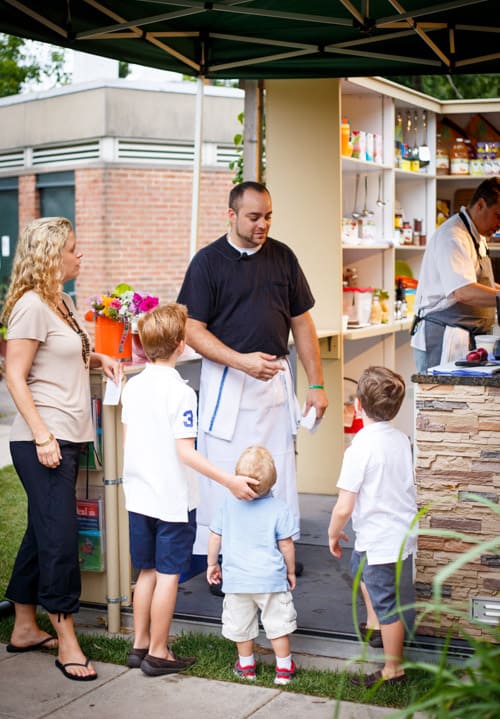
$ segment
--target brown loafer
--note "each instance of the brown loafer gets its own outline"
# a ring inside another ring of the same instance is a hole
[[[148,653],[148,648],[143,649],[139,648],[132,648],[128,655],[127,660],[127,666],[130,668],[140,668],[142,662]]]
[[[190,664],[185,662],[182,658],[178,658],[171,660],[155,657],[149,654],[147,654],[141,663],[140,668],[147,676],[159,676],[176,673],[185,670]]]
[[[376,685],[393,685],[403,683],[407,681],[407,678],[405,674],[385,679],[382,674],[381,669],[375,672],[367,675],[352,675],[349,680],[352,685],[359,687],[371,688]]]
[[[366,641],[368,638],[369,645],[374,648],[381,648],[383,647],[381,631],[376,629],[372,629],[367,627],[366,623],[359,623],[359,630],[363,641]]]

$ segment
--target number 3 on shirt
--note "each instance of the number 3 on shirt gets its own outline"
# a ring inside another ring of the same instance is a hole
[[[184,420],[183,425],[188,428],[193,427],[193,412],[190,410],[188,410],[183,413]]]

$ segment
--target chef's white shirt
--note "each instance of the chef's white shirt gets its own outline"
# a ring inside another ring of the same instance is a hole
[[[425,251],[419,276],[419,281],[415,303],[415,314],[419,313],[423,316],[431,312],[436,312],[447,309],[457,302],[452,293],[464,286],[477,282],[477,273],[479,269],[479,262],[474,244],[470,235],[459,215],[455,214],[440,226],[433,235]],[[465,207],[460,210],[467,216],[471,230],[479,244],[480,257],[486,256],[487,249],[486,238],[479,234]],[[420,322],[411,341],[411,347],[426,351],[424,323]]]

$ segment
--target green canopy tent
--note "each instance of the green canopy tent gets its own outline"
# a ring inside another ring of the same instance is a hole
[[[283,0],[221,0],[217,3],[193,0],[66,0],[0,0],[0,31],[129,62],[209,78],[291,78],[458,73],[500,73],[499,33],[500,29],[500,2],[496,0]]]

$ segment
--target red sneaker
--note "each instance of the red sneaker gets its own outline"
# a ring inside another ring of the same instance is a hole
[[[296,675],[296,665],[292,659],[291,669],[287,669],[276,667],[276,672],[275,677],[274,684],[281,685],[286,685],[290,683],[294,679]]]
[[[233,673],[240,678],[249,681],[256,681],[256,663],[243,667],[240,664],[238,659],[233,668]]]

